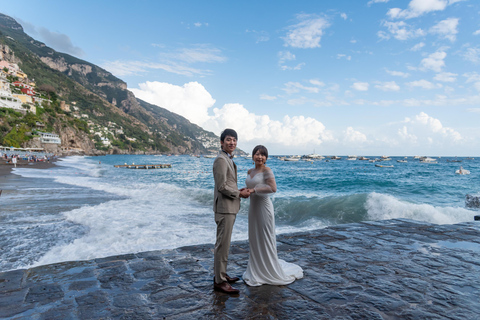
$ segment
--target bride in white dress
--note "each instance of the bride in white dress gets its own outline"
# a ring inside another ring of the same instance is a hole
[[[255,168],[249,170],[246,180],[246,185],[250,192],[250,203],[248,219],[249,231],[249,244],[250,250],[247,268],[243,275],[243,279],[248,286],[259,286],[264,284],[277,285],[285,285],[303,277],[303,271],[301,267],[295,264],[286,262],[278,258],[276,244],[274,211],[273,204],[269,196],[277,191],[276,183],[274,175],[271,169],[265,166],[266,161],[268,157],[268,150],[263,146],[259,145],[254,148],[252,155],[255,164]]]

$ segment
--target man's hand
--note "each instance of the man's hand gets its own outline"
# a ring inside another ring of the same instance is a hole
[[[249,189],[243,188],[239,190],[240,192],[240,197],[243,198],[248,198],[250,196],[250,192]]]

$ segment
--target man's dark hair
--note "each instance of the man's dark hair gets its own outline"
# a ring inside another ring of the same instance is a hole
[[[225,140],[226,136],[230,136],[236,138],[234,139],[238,140],[237,134],[235,130],[231,129],[226,129],[221,133],[220,140],[223,142]]]
[[[258,145],[253,149],[252,154],[252,160],[257,151],[260,151],[260,154],[264,155],[268,160],[268,151],[266,147],[262,145]]]

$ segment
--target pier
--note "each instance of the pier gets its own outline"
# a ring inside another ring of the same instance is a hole
[[[234,286],[240,290],[239,296],[213,291],[213,244],[194,245],[175,249],[133,253],[84,261],[72,261],[4,272],[0,272],[0,319],[280,319],[423,319],[478,319],[480,312],[479,298],[480,294],[480,224],[474,221],[451,225],[438,225],[405,219],[383,220],[332,226],[312,231],[276,236],[279,258],[298,264],[304,269],[305,277],[287,286],[270,286],[250,287],[239,281]],[[247,241],[232,242],[228,270],[231,276],[241,276],[247,266],[249,246]]]
[[[123,165],[114,165],[115,168],[119,168],[138,169],[157,169],[166,168],[170,168],[173,166],[170,164],[130,164],[125,164]]]

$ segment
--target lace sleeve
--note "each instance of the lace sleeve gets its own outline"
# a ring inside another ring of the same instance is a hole
[[[264,171],[264,182],[265,183],[257,184],[254,189],[257,194],[261,195],[265,195],[272,194],[276,192],[277,188],[274,175],[272,171],[273,170],[267,169],[269,170]]]

